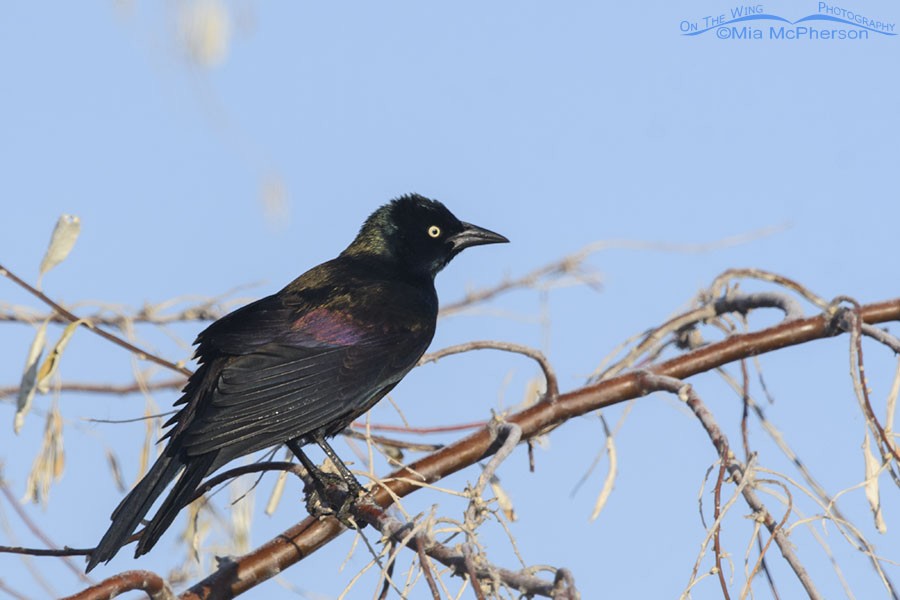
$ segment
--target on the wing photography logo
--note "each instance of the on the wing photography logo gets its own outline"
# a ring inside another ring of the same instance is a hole
[[[896,36],[895,22],[825,2],[818,2],[816,12],[795,20],[767,12],[762,4],[735,6],[725,13],[705,16],[694,20],[682,20],[678,26],[683,36],[694,36],[712,35],[721,40],[798,40],[821,41],[844,40],[855,41]]]

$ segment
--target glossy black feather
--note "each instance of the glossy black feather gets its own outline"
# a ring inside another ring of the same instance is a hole
[[[460,250],[473,245],[506,241],[502,236],[457,220],[442,204],[419,196],[405,196],[379,209],[365,222],[354,242],[337,258],[313,268],[276,293],[237,310],[212,324],[196,338],[198,366],[176,404],[183,406],[168,423],[167,446],[156,464],[113,513],[111,526],[90,557],[87,569],[112,558],[167,486],[177,476],[174,487],[144,531],[136,549],[136,557],[150,550],[192,495],[204,477],[235,458],[292,440],[307,444],[312,436],[336,435],[390,391],[414,366],[433,338],[438,308],[433,278]]]

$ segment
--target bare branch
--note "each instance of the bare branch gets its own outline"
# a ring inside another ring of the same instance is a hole
[[[124,572],[109,578],[98,584],[61,600],[107,600],[132,590],[143,590],[151,600],[175,600],[176,596],[165,580],[157,574],[148,571],[138,570]]]
[[[640,372],[640,380],[646,391],[667,391],[678,395],[692,410],[703,426],[726,468],[736,484],[740,484],[748,476],[745,468],[729,449],[727,438],[719,427],[711,413],[690,385],[679,379],[673,377],[661,376],[651,372]],[[823,598],[817,590],[811,578],[797,556],[792,545],[783,530],[783,523],[777,523],[756,494],[752,485],[747,485],[742,488],[741,492],[746,502],[756,514],[756,518],[767,528],[781,551],[782,555],[794,571],[811,600],[819,600]]]
[[[50,549],[38,549],[29,553],[26,548],[10,547],[0,547],[0,552],[6,552],[18,554],[40,555],[61,557],[67,568],[77,577],[84,582],[89,583],[93,582],[67,557],[75,555],[84,554],[80,550],[67,548],[60,549],[31,519],[16,500],[4,479],[0,478],[0,491],[21,520],[32,533]]]
[[[480,514],[483,504],[481,499],[484,489],[494,476],[497,469],[500,465],[513,451],[521,439],[522,433],[521,427],[513,423],[497,423],[493,420],[491,427],[495,442],[501,442],[494,455],[482,471],[475,486],[470,492],[470,501],[466,510],[465,517],[466,526],[473,530],[481,521]]]
[[[522,345],[513,343],[492,341],[473,341],[452,346],[424,355],[419,361],[419,366],[433,362],[450,355],[485,349],[492,349],[524,355],[536,361],[542,370],[546,381],[546,399],[552,400],[559,395],[557,378],[553,369],[545,355],[538,350]]]
[[[183,598],[233,597],[271,577],[323,546],[342,532],[344,528],[333,518],[315,519],[310,516],[254,551],[223,567],[184,593]],[[842,330],[836,326],[831,315],[822,314],[814,317],[783,322],[776,326],[756,332],[739,334],[654,366],[651,373],[681,379],[707,371],[739,359],[840,334]],[[592,411],[644,395],[648,390],[641,382],[646,373],[631,373],[602,381],[562,394],[553,402],[538,403],[520,412],[506,417],[506,421],[521,426],[523,440],[533,437],[547,428]],[[433,482],[467,467],[486,457],[492,445],[490,431],[482,428],[467,437],[392,474],[383,482],[391,491],[377,490],[373,495],[379,506],[386,507],[393,503],[393,498],[406,496],[419,488],[415,481]],[[900,299],[862,306],[859,312],[861,320],[870,324],[900,320]]]
[[[432,538],[421,533],[408,540],[407,534],[411,524],[402,522],[391,516],[377,504],[368,504],[360,503],[354,510],[354,516],[369,523],[396,543],[402,544],[417,552],[420,543],[428,556],[453,569],[455,574],[469,576],[475,590],[480,590],[476,587],[478,580],[497,581],[528,596],[561,597],[554,594],[558,584],[556,580],[549,582],[537,577],[527,569],[520,571],[512,571],[493,566],[481,557],[476,561],[465,549],[469,545],[463,544],[463,549],[454,549],[439,543]],[[571,573],[564,579],[568,582],[572,582]],[[196,585],[190,592],[199,591]],[[195,597],[186,593],[183,598]]]
[[[90,322],[82,323],[91,331],[109,341],[129,351],[138,358],[149,361],[187,376],[191,374],[190,370],[143,350],[121,338],[98,328]],[[58,314],[73,323],[77,322],[81,319],[70,312],[41,292],[5,268],[0,264],[0,276],[5,276],[52,308]]]
[[[669,335],[679,333],[683,335],[699,324],[706,323],[726,314],[735,312],[745,315],[756,308],[777,308],[785,312],[785,321],[796,320],[803,317],[802,308],[786,294],[770,293],[739,294],[730,291],[724,295],[697,308],[678,315],[644,335],[643,339],[620,360],[606,370],[598,369],[594,374],[593,381],[612,377],[636,365],[639,358],[646,353],[651,353],[649,359],[655,358],[663,348],[661,341]],[[702,345],[698,339],[683,347],[697,347]]]
[[[111,384],[76,382],[63,382],[58,387],[54,385],[54,390],[79,393],[123,395],[141,393],[147,391],[180,390],[185,384],[187,380],[183,377],[156,382],[121,384]],[[8,397],[15,397],[19,392],[19,386],[0,387],[0,399]]]
[[[423,538],[417,536],[415,539],[416,550],[421,568],[425,576],[428,586],[433,598],[436,600],[440,600],[440,591],[438,588],[424,550],[425,548],[425,542]]]

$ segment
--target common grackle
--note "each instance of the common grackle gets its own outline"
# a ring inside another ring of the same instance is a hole
[[[412,369],[432,341],[439,307],[433,277],[466,247],[509,241],[501,235],[459,220],[441,203],[416,194],[400,197],[376,210],[365,222],[353,242],[337,257],[306,272],[277,293],[240,308],[211,324],[196,340],[198,369],[191,375],[177,404],[185,405],[167,422],[167,445],[151,469],[111,514],[112,524],[90,556],[86,571],[115,556],[171,481],[178,477],[167,497],[143,531],[135,550],[135,558],[151,550],[206,476],[237,457],[285,443],[307,464],[311,464],[300,449],[303,444],[318,443],[329,456],[337,459],[324,437],[336,435],[381,399]],[[339,458],[335,462],[349,475]]]

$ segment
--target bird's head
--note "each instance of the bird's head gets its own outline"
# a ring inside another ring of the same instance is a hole
[[[417,194],[409,194],[398,198],[376,210],[365,222],[356,238],[341,255],[370,256],[389,261],[417,274],[427,274],[433,277],[455,256],[465,248],[478,245],[509,242],[507,238],[491,231],[459,220],[442,203]]]

